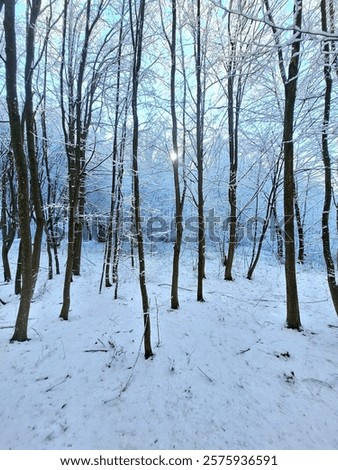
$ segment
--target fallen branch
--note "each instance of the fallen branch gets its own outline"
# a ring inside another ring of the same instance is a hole
[[[181,290],[189,291],[190,292],[194,292],[194,290],[188,288],[178,287]],[[158,284],[158,286],[166,286],[171,287],[171,284],[165,283],[161,283],[163,284]]]
[[[241,350],[237,353],[236,354],[238,355],[243,354],[251,350],[250,346],[249,348],[242,350]]]
[[[212,383],[213,383],[213,379],[210,378],[201,368],[197,366],[197,367],[202,374]]]
[[[89,353],[101,352],[105,352],[105,353],[109,351],[106,349],[87,349],[89,350],[84,350],[84,352]]]
[[[68,374],[67,374],[64,379],[60,382],[50,387],[46,390],[46,393],[52,391],[52,390],[60,385],[61,385],[67,381],[67,379],[71,378],[72,377]]]

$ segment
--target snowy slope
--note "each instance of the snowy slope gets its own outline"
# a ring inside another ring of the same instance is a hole
[[[98,294],[103,246],[88,243],[85,253],[82,276],[73,283],[72,309],[69,323],[59,320],[63,276],[46,282],[42,271],[35,301],[32,305],[29,334],[31,341],[21,344],[9,344],[18,301],[12,293],[13,286],[1,286],[1,297],[9,303],[0,310],[0,351],[1,371],[0,394],[0,449],[338,449],[338,370],[337,363],[338,321],[332,308],[323,272],[303,269],[299,274],[301,312],[304,329],[302,333],[286,330],[283,325],[285,316],[283,267],[272,260],[259,265],[254,281],[245,280],[242,260],[238,262],[236,282],[225,283],[216,258],[207,260],[206,303],[196,303],[194,257],[187,252],[182,261],[180,291],[181,309],[175,313],[169,309],[171,260],[163,255],[147,256],[148,288],[151,304],[153,360],[144,361],[140,346],[142,335],[142,317],[137,272],[130,268],[128,259],[122,262],[119,299],[114,302],[112,289]]]

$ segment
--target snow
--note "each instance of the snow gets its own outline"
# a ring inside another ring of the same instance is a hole
[[[1,372],[0,399],[0,445],[1,449],[250,449],[338,449],[338,374],[337,361],[338,321],[331,304],[324,273],[320,268],[298,267],[299,289],[303,332],[285,329],[284,270],[273,258],[262,260],[252,282],[245,278],[245,259],[237,255],[235,282],[224,282],[216,254],[207,258],[204,303],[196,302],[195,254],[186,251],[182,259],[180,279],[180,310],[172,311],[169,306],[171,267],[170,252],[146,256],[147,284],[151,305],[153,360],[144,360],[142,344],[143,324],[137,272],[126,257],[122,260],[119,299],[113,301],[113,289],[105,289],[98,295],[103,249],[101,244],[87,243],[84,250],[83,275],[73,281],[70,319],[67,323],[57,318],[60,313],[63,275],[46,282],[43,268],[30,316],[29,342],[9,344],[18,304],[12,285],[1,286],[1,298],[9,302],[0,309],[0,338]]]

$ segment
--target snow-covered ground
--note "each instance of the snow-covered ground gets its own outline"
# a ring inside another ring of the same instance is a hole
[[[195,257],[187,252],[183,256],[180,280],[181,309],[172,312],[169,308],[171,261],[167,254],[147,255],[147,279],[151,307],[153,359],[145,362],[141,345],[143,326],[137,271],[133,271],[127,258],[122,261],[119,300],[114,300],[111,288],[98,293],[102,259],[102,245],[90,243],[85,245],[82,276],[72,284],[73,301],[69,322],[59,321],[63,275],[46,282],[46,272],[42,270],[30,317],[29,342],[9,344],[18,304],[11,285],[1,286],[0,298],[9,302],[0,308],[0,357],[1,365],[0,394],[0,449],[338,449],[338,369],[337,365],[338,321],[331,304],[324,273],[319,269],[299,268],[299,288],[303,333],[285,329],[284,270],[273,258],[260,262],[253,282],[245,278],[244,260],[237,258],[235,282],[225,283],[216,255],[207,259],[204,303],[195,302],[196,278]]]

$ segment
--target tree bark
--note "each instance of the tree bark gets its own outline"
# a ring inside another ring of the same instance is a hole
[[[297,190],[295,190],[294,202],[295,208],[295,216],[297,225],[298,239],[298,255],[297,259],[298,263],[303,264],[305,260],[305,246],[304,229],[303,222],[301,214],[299,205],[298,198]]]

